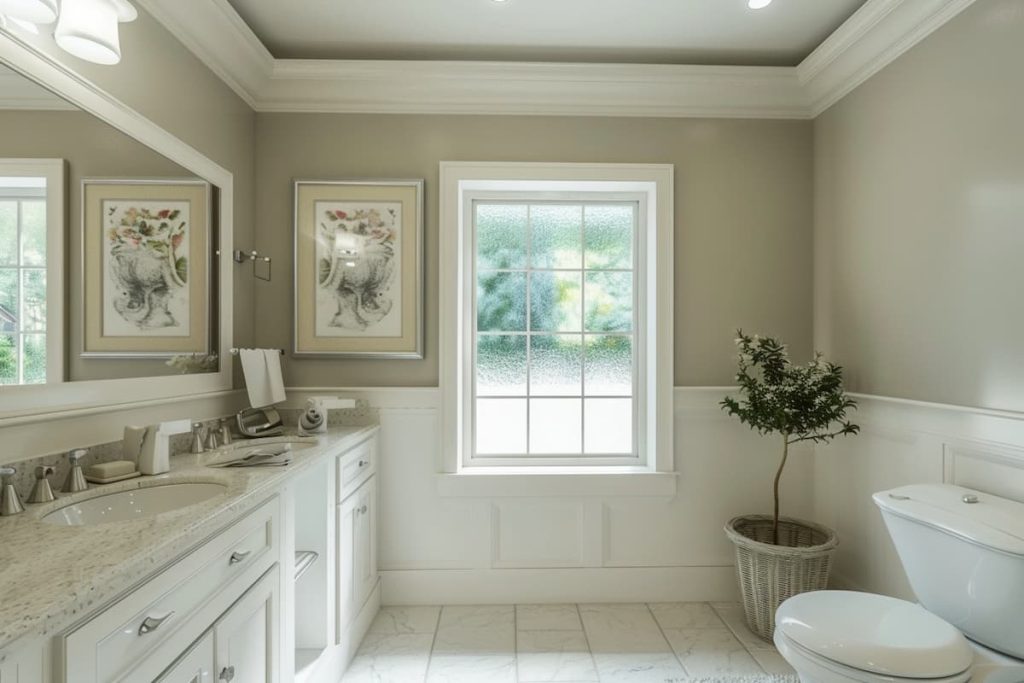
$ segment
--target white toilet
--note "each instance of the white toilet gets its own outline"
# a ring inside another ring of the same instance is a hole
[[[956,486],[927,484],[902,487],[874,495],[920,605],[885,596],[849,591],[821,591],[797,595],[782,604],[776,614],[775,645],[799,675],[802,683],[923,683],[1024,683],[1024,504]]]

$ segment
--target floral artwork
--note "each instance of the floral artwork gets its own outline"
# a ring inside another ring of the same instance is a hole
[[[317,337],[350,337],[354,336],[397,337],[402,336],[401,294],[402,204],[398,202],[353,202],[319,201],[314,206],[316,221],[316,283],[315,332]]]
[[[191,265],[189,256],[190,202],[168,200],[160,201],[107,199],[102,202],[103,228],[102,334],[107,337],[130,336],[190,336],[190,289],[188,285]]]

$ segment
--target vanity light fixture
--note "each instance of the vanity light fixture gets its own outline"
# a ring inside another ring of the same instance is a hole
[[[0,14],[5,15],[11,19],[16,19],[37,24],[47,24],[57,20],[58,12],[57,0],[0,0]]]
[[[122,22],[129,22],[137,19],[137,12],[133,6],[125,0],[63,0],[55,34],[56,44],[69,53],[84,60],[104,65],[115,65],[121,60],[118,24]]]
[[[762,9],[766,7],[771,4],[772,0],[748,0],[748,7],[755,10]]]

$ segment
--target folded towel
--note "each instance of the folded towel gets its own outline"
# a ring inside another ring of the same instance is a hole
[[[280,364],[280,352],[276,349],[241,349],[239,353],[251,407],[260,408],[283,402],[286,398]]]

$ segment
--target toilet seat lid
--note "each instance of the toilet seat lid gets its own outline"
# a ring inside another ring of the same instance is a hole
[[[973,662],[973,652],[964,636],[953,626],[916,604],[881,595],[846,591],[819,591],[797,595],[784,602],[776,612],[776,628],[789,639],[811,652],[851,668],[901,678],[940,678],[957,675],[967,670]]]

